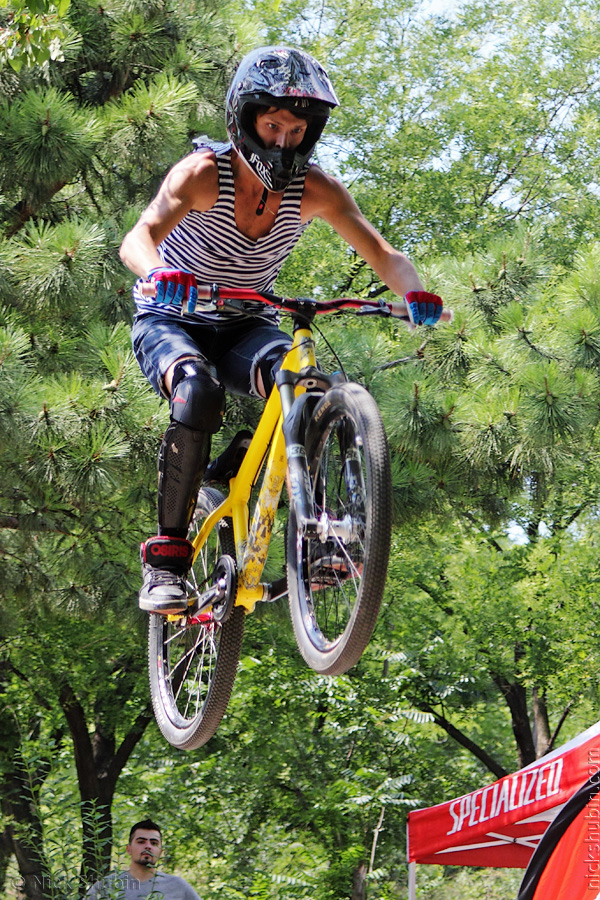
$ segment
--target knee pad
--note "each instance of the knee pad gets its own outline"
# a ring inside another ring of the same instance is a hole
[[[251,385],[252,389],[256,396],[260,396],[257,385],[257,373],[260,372],[265,392],[265,396],[268,398],[275,384],[275,377],[280,368],[285,355],[291,347],[291,340],[280,339],[268,344],[257,353],[253,361],[250,375]]]
[[[225,389],[219,381],[214,368],[207,362],[199,358],[183,360],[174,367],[170,404],[171,420],[198,431],[214,434],[221,428],[225,406]]]

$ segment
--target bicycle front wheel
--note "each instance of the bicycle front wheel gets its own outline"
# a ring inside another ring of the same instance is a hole
[[[316,407],[306,430],[305,446],[319,531],[319,535],[306,535],[298,522],[292,497],[288,533],[288,584],[290,608],[296,641],[305,660],[312,669],[322,674],[335,675],[344,673],[359,660],[370,639],[376,623],[386,581],[391,535],[392,507],[390,462],[384,426],[377,405],[365,388],[355,384],[343,384],[329,389]]]
[[[158,727],[168,742],[179,749],[191,750],[202,746],[214,735],[228,706],[240,656],[244,627],[244,608],[235,606],[227,616],[217,606],[195,614],[192,605],[188,614],[180,617],[150,616],[148,656],[151,698]],[[225,557],[236,559],[232,525],[229,519],[222,519],[217,523],[198,555],[189,577],[188,594],[191,600],[210,586]],[[204,487],[199,493],[192,527],[198,530],[204,518],[220,505],[223,498],[219,491]]]

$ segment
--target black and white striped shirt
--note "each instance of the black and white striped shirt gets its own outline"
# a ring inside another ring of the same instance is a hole
[[[259,291],[270,291],[283,264],[309,223],[301,223],[300,208],[308,166],[300,172],[283,193],[273,226],[267,234],[254,240],[241,233],[236,226],[234,207],[234,181],[231,163],[232,145],[226,146],[216,151],[219,181],[219,196],[214,206],[206,212],[191,210],[157,248],[166,266],[193,272],[199,284],[217,284],[228,287],[247,288]],[[194,314],[182,313],[181,308],[159,304],[152,298],[144,297],[134,287],[134,296],[139,313],[158,312],[196,322],[212,322],[241,315],[230,311],[206,311],[199,307]],[[264,310],[268,317],[271,311]],[[197,152],[204,152],[201,146]]]

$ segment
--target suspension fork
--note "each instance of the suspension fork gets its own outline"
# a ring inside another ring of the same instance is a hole
[[[240,561],[238,601],[251,610],[257,599],[266,599],[261,593],[261,579],[267,555],[270,537],[286,475],[289,492],[299,513],[298,520],[305,532],[316,534],[318,522],[315,516],[311,485],[303,440],[307,406],[315,400],[314,390],[320,395],[334,384],[346,380],[341,374],[325,375],[315,365],[314,342],[309,328],[295,328],[293,346],[287,354],[282,367],[276,376],[277,396],[272,395],[267,402],[267,409],[277,402],[280,406],[281,414],[273,432],[262,483],[247,537],[236,551]],[[236,481],[246,482],[245,464],[250,455],[250,450],[236,477]],[[236,536],[244,534],[243,521],[237,520],[234,529]],[[234,503],[233,514],[235,519],[240,507]]]
[[[298,526],[305,535],[313,537],[318,534],[318,520],[315,514],[314,502],[304,440],[306,423],[312,411],[309,407],[315,403],[315,390],[320,396],[332,386],[345,380],[341,374],[326,375],[312,365],[298,372],[281,369],[276,378],[281,398],[283,418],[282,426],[285,442],[290,496],[295,508]],[[305,393],[298,394],[298,388],[304,389]]]

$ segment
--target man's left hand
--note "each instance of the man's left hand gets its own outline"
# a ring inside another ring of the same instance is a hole
[[[441,296],[424,291],[409,291],[405,296],[406,304],[412,326],[425,325],[435,325],[438,321],[442,313],[443,307],[443,302]]]

